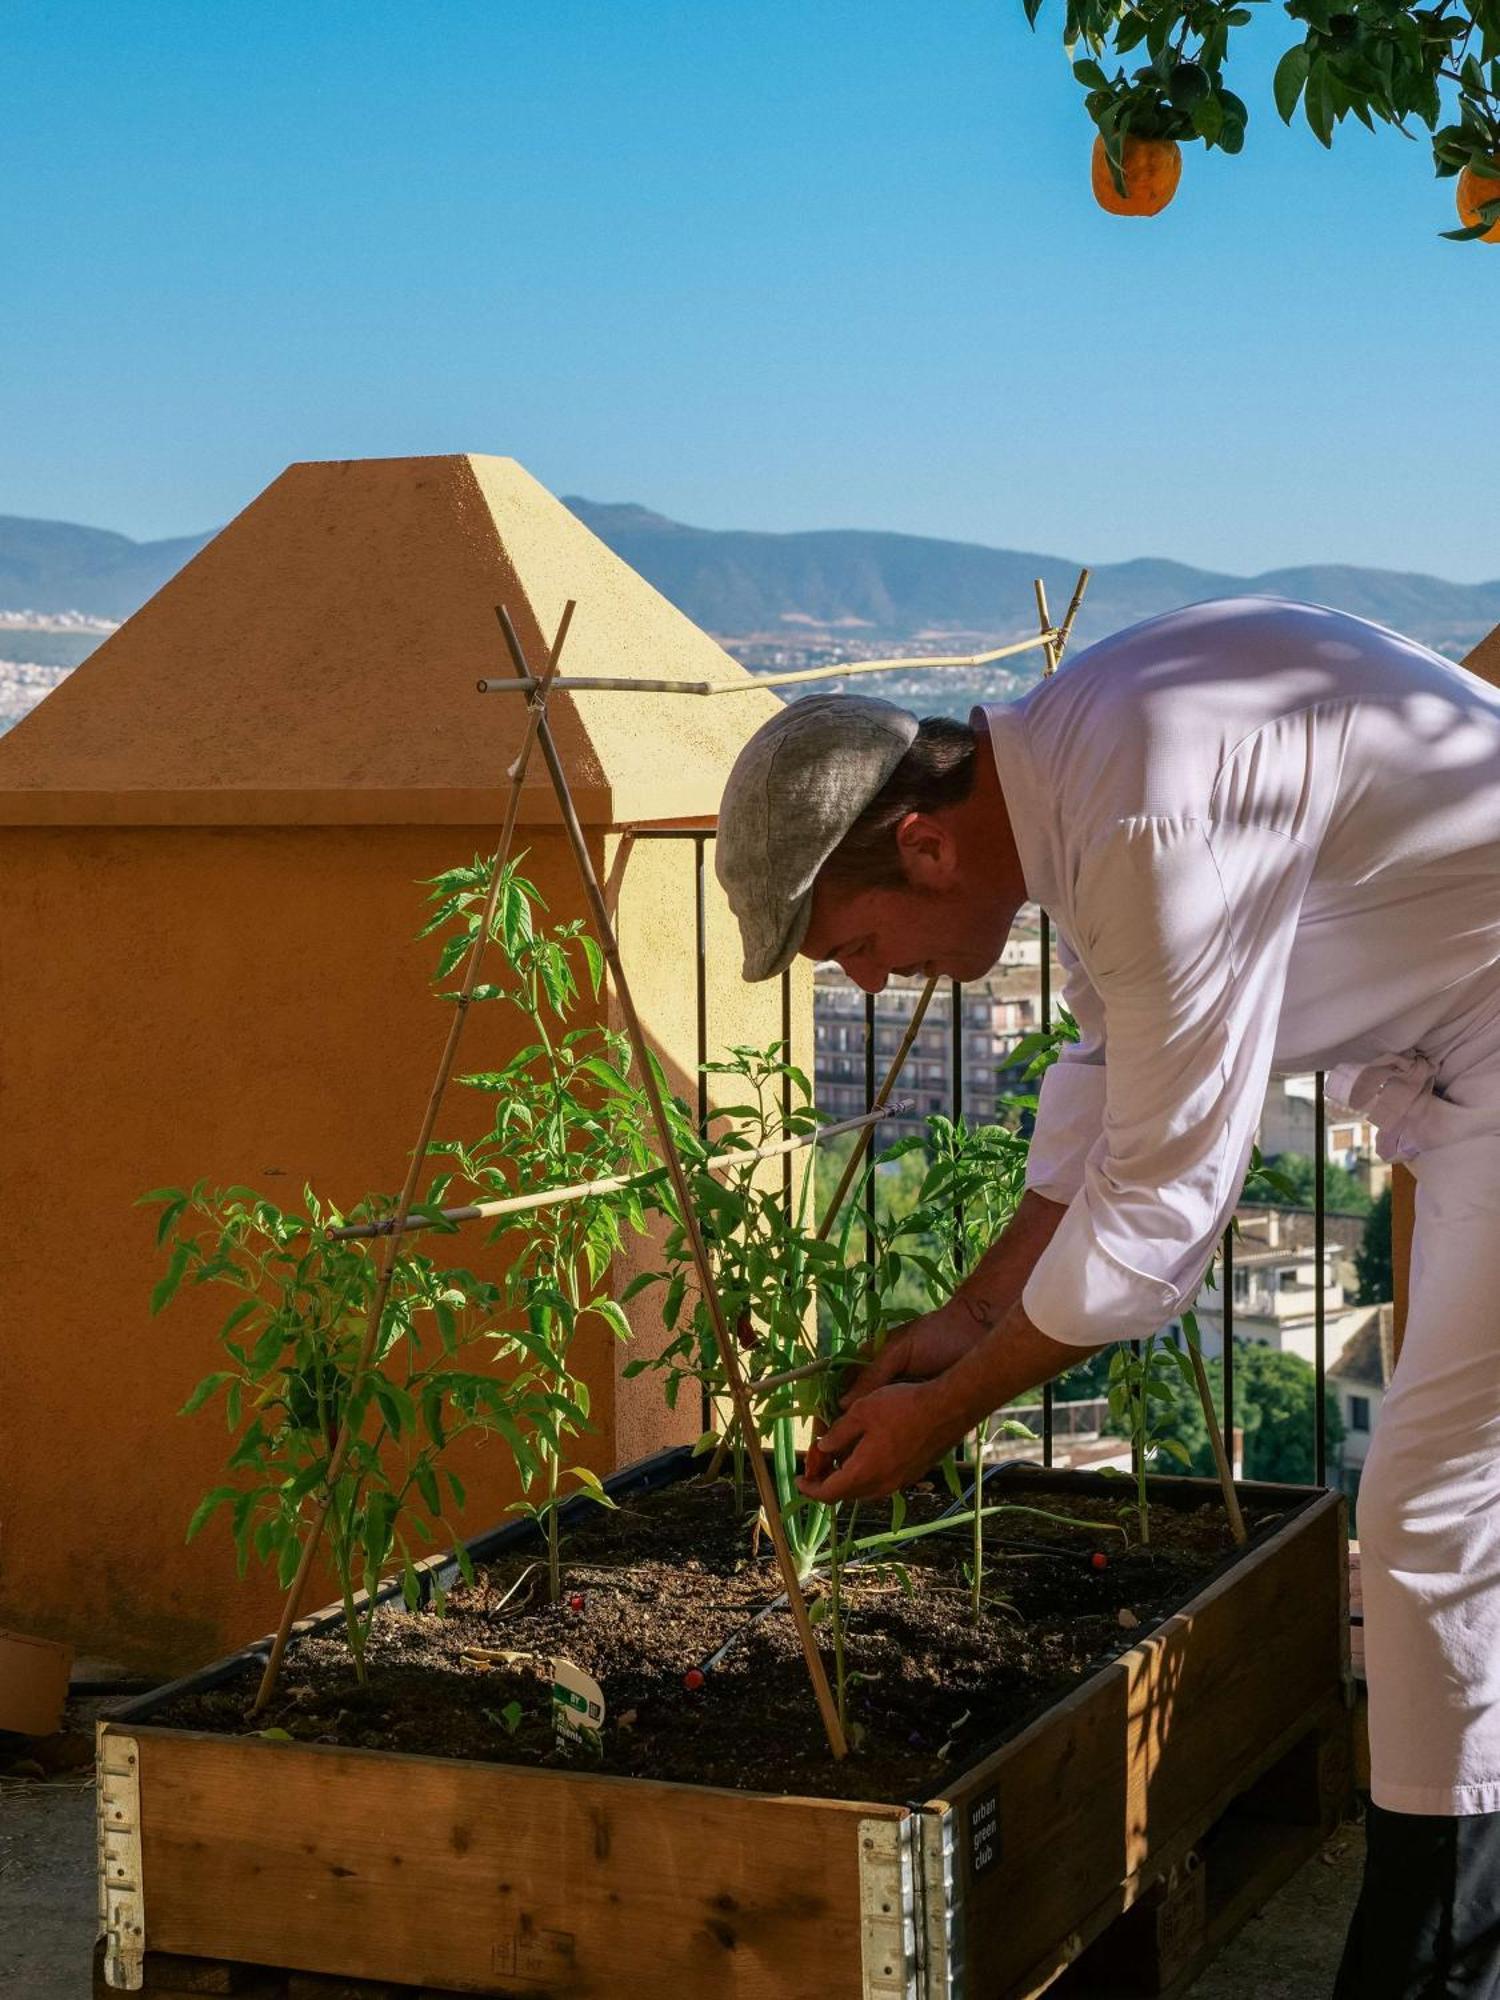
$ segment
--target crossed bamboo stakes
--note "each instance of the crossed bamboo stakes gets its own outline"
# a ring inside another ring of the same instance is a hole
[[[510,787],[483,909],[466,959],[463,980],[400,1196],[392,1216],[335,1233],[381,1239],[385,1248],[352,1379],[358,1382],[372,1365],[403,1235],[428,1223],[416,1204],[416,1190],[456,1058],[514,844],[523,787],[533,754],[540,747],[649,1104],[665,1171],[670,1181],[725,1372],[734,1425],[747,1440],[758,1435],[750,1390],[727,1321],[659,1081],[638,1015],[613,925],[551,730],[546,706],[553,692],[593,690],[714,696],[759,687],[901,668],[976,667],[1041,647],[1047,672],[1055,671],[1086,589],[1088,572],[1083,570],[1061,627],[1051,625],[1043,583],[1036,581],[1039,635],[978,654],[839,664],[752,680],[685,682],[624,677],[562,676],[558,670],[577,604],[567,601],[546,659],[538,668],[529,661],[508,609],[496,608],[515,678],[479,681],[479,692],[519,692],[526,700],[526,720],[519,751],[508,773]],[[749,1461],[821,1719],[834,1757],[844,1758],[848,1746],[778,1508],[772,1476],[760,1450],[750,1450]],[[319,1503],[291,1583],[251,1711],[261,1712],[274,1690],[354,1435],[347,1413],[340,1423]],[[935,988],[930,978],[868,1115],[762,1149],[755,1157],[789,1152],[847,1130],[860,1133],[824,1222],[831,1223],[858,1171],[876,1124],[892,1113],[891,1094]],[[458,1222],[517,1212],[605,1191],[633,1175],[442,1211],[445,1222]],[[1195,1353],[1198,1384],[1237,1539],[1245,1535],[1205,1375]],[[744,1164],[753,1156],[743,1150],[709,1159],[706,1165]],[[758,1391],[803,1373],[757,1382]]]

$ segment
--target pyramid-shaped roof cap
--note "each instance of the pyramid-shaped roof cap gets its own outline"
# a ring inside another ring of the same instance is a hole
[[[1463,665],[1493,685],[1500,686],[1500,627],[1496,627],[1464,658]]]
[[[743,678],[747,692],[714,698],[582,691],[553,698],[550,714],[581,819],[597,825],[712,815],[736,750],[779,701],[613,553],[513,459],[459,454],[421,458],[295,463],[0,743],[0,823],[143,824],[489,823],[525,724],[521,696],[477,694],[476,681],[512,672],[494,607],[508,608],[530,660],[541,663],[569,596],[578,601],[561,671],[693,681]],[[529,772],[521,817],[533,825],[557,817],[541,758]]]

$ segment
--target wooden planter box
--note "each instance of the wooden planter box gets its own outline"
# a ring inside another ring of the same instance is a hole
[[[99,1728],[102,1980],[113,1988],[183,1992],[208,1969],[181,1961],[223,1961],[225,1982],[263,1966],[285,1976],[251,1983],[257,1992],[347,1994],[350,1980],[397,1982],[423,1993],[545,1996],[558,2000],[998,2000],[1041,1992],[1168,1992],[1310,1852],[1336,1821],[1349,1787],[1344,1503],[1332,1492],[1248,1486],[1245,1497],[1286,1515],[1246,1556],[1223,1565],[1183,1609],[1013,1733],[936,1797],[906,1806],[782,1797],[602,1775],[202,1734],[152,1724],[170,1690],[158,1691]],[[1059,1497],[1102,1490],[1097,1475],[1017,1470],[995,1475]],[[673,1452],[621,1476],[616,1491],[682,1476],[687,1455]],[[1198,1505],[1218,1490],[1205,1481],[1156,1480],[1153,1497]],[[218,1683],[264,1655],[259,1646],[178,1686]]]

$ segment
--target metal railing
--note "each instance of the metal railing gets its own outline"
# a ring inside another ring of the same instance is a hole
[[[707,851],[715,830],[701,827],[642,826],[626,829],[630,840],[688,842],[693,848],[694,870],[697,1114],[700,1130],[706,1133],[709,1117],[708,1084],[702,1068],[709,1058],[707,955]],[[1220,1417],[1226,1442],[1232,1440],[1235,1427],[1235,1369],[1234,1228],[1232,1219],[1222,1241],[1219,1280],[1222,1321],[1222,1395]],[[1317,1284],[1314,1299],[1314,1463],[1316,1484],[1327,1484],[1326,1355],[1327,1287]],[[1320,1273],[1326,1269],[1326,1114],[1324,1074],[1315,1075],[1313,1242],[1312,1261]],[[950,984],[949,1109],[957,1116],[965,1102],[964,983],[954,980]],[[875,995],[864,995],[862,1045],[864,1110],[872,1109],[877,1087],[878,1005]],[[1040,921],[1039,1009],[1041,1029],[1050,1030],[1055,1023],[1051,970],[1052,924],[1044,911]],[[1062,1403],[1050,1382],[1040,1392],[1042,1465],[1052,1466]],[[792,982],[789,970],[780,977],[781,1036],[789,1063],[798,1060],[793,1044]],[[873,1230],[876,1212],[876,1175],[872,1164],[864,1170],[861,1197],[866,1218],[865,1251],[873,1256]],[[793,1171],[790,1157],[783,1164],[783,1187],[790,1201]],[[783,1095],[783,1112],[790,1109],[790,1085]],[[705,1429],[710,1415],[705,1396]]]

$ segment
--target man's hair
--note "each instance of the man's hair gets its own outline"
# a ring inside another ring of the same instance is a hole
[[[973,788],[976,766],[977,737],[970,725],[944,717],[927,717],[919,723],[918,734],[874,800],[864,809],[820,871],[845,888],[860,889],[906,886],[896,836],[897,826],[911,813],[933,814],[964,803]]]

